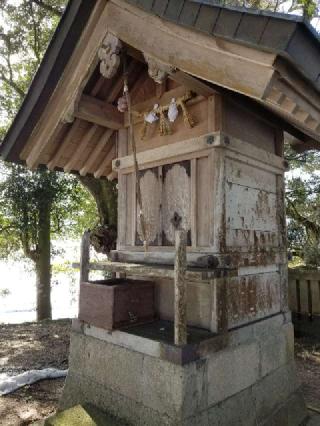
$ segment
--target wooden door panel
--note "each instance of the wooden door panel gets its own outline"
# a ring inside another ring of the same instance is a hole
[[[144,216],[146,231],[146,236],[148,245],[153,246],[158,244],[158,239],[160,231],[160,226],[159,222],[160,214],[160,187],[158,167],[140,171],[140,183],[142,202],[142,211]],[[137,220],[136,227],[137,231],[136,238],[136,245],[143,245],[143,237],[141,231],[141,226],[139,217],[140,211],[140,207],[137,202],[136,222]]]
[[[176,227],[178,227],[186,230],[188,234],[188,245],[191,245],[191,190],[190,167],[190,161],[184,161],[182,162],[163,166],[162,177],[163,182],[162,193],[162,201],[161,205],[162,213],[162,245],[166,246],[170,246],[174,245],[175,238],[174,235]]]

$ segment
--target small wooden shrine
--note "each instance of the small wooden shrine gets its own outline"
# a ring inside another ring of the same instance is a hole
[[[88,234],[84,236],[82,247],[80,304],[79,320],[74,320],[71,343],[70,368],[61,404],[62,408],[88,402],[133,424],[162,425],[300,425],[306,418],[306,410],[295,372],[293,350],[293,330],[287,300],[287,265],[284,196],[284,136],[299,151],[320,148],[320,42],[310,27],[298,17],[221,6],[204,1],[172,0],[71,0],[22,106],[1,147],[1,156],[8,161],[21,162],[34,169],[38,166],[118,181],[118,229],[117,246],[106,261],[95,264],[89,262]],[[89,273],[93,268],[109,271],[114,277],[108,286],[90,282]]]

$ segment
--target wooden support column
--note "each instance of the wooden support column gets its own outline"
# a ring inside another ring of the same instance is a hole
[[[83,282],[87,282],[89,278],[90,262],[90,231],[88,230],[86,231],[85,231],[82,237],[81,243],[80,264],[80,284]]]
[[[176,253],[175,257],[174,280],[174,290],[175,296],[174,301],[175,305],[174,332],[174,341],[175,345],[185,345],[187,342],[187,305],[186,282],[186,267],[187,263],[186,250],[186,232],[183,230],[177,230],[175,233],[175,245]]]

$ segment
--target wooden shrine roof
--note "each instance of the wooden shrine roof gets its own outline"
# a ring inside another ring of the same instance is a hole
[[[97,50],[108,29],[137,53],[139,57],[132,57],[135,68],[134,78],[138,79],[141,72],[146,70],[146,64],[141,61],[142,53],[154,53],[158,59],[181,71],[205,82],[212,87],[233,93],[245,102],[249,98],[260,110],[269,112],[289,126],[289,131],[298,139],[302,149],[319,148],[320,141],[320,46],[318,37],[309,24],[300,17],[219,5],[212,1],[170,0],[70,0],[26,97],[0,148],[0,154],[3,159],[15,162],[26,162],[32,169],[43,163],[52,169],[62,169],[67,172],[74,171],[99,177],[106,176],[110,173],[116,143],[114,131],[124,125],[114,103],[121,92],[123,82],[118,75],[110,80],[102,79],[98,72]],[[75,114],[68,121],[68,113],[80,98]],[[60,153],[62,145],[67,148]],[[176,52],[182,52],[181,58]]]
[[[236,41],[238,43],[245,44],[256,48],[279,52],[283,55],[287,55],[312,82],[320,89],[320,44],[318,34],[307,20],[300,16],[250,8],[231,6],[232,2],[209,0],[170,0],[166,1],[158,0],[127,0],[133,4],[164,19],[192,29],[203,32],[209,35]]]

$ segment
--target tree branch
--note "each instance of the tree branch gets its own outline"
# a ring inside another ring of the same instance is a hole
[[[6,77],[3,72],[0,72],[0,79],[10,86],[19,96],[21,99],[22,100],[24,99],[25,95],[24,91],[18,86],[18,84],[13,81],[13,79]]]
[[[59,17],[61,17],[63,13],[60,9],[54,7],[46,3],[45,3],[41,0],[30,0],[30,3],[34,3],[40,7],[41,7],[51,13]]]

